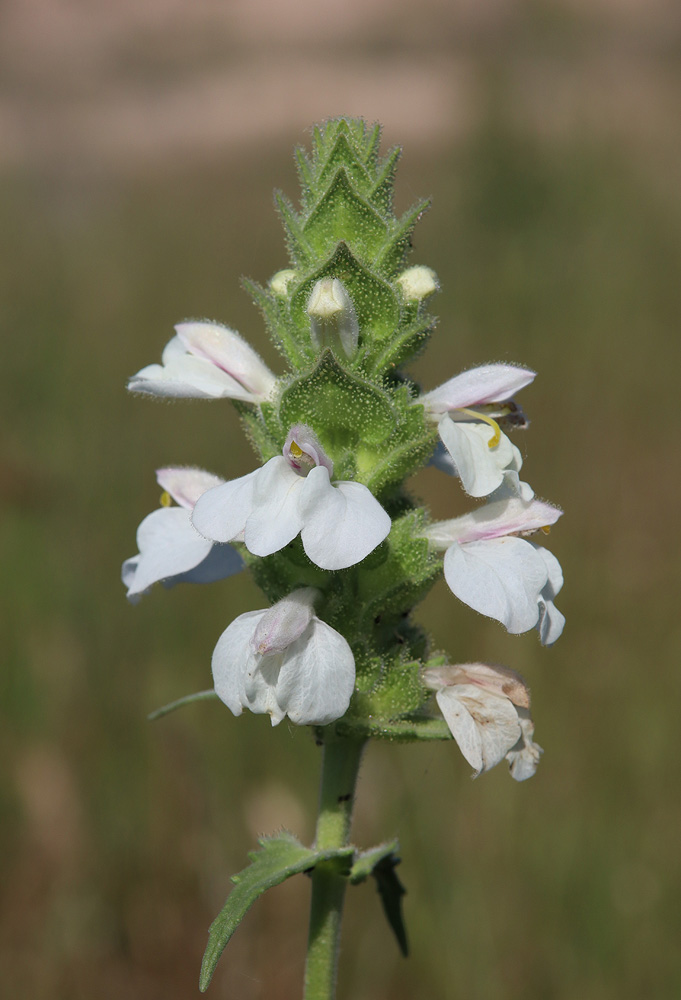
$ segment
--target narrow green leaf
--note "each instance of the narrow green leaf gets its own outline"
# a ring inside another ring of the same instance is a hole
[[[294,151],[294,155],[301,185],[302,202],[306,208],[308,204],[308,198],[309,192],[314,182],[313,167],[303,147],[296,147]]]
[[[400,858],[393,854],[389,854],[378,861],[372,871],[372,875],[376,879],[378,891],[386,918],[395,936],[401,952],[405,958],[408,954],[408,945],[402,910],[402,897],[406,894],[406,890],[395,873],[395,868],[400,862]]]
[[[284,300],[279,300],[270,292],[251,279],[243,278],[242,285],[260,310],[264,318],[268,329],[277,345],[286,355],[294,367],[303,365],[308,361],[303,348],[298,341],[298,332],[286,312],[287,306]],[[312,354],[311,346],[308,353]]]
[[[210,982],[219,959],[225,947],[244,916],[255,900],[267,890],[281,883],[293,875],[302,873],[314,868],[321,861],[348,858],[348,867],[355,848],[351,846],[317,850],[303,846],[292,834],[282,830],[277,836],[259,839],[260,850],[249,853],[250,865],[231,879],[234,886],[223,908],[209,929],[209,938],[202,964],[199,985],[201,992],[205,992]]]
[[[369,199],[385,216],[392,216],[393,206],[393,195],[397,166],[402,152],[401,147],[395,147],[389,151],[381,165],[379,175]]]
[[[369,168],[375,168],[377,161],[382,129],[381,123],[375,122],[365,133],[365,146],[364,153],[365,161]]]
[[[382,844],[363,852],[357,856],[350,871],[349,880],[353,884],[358,884],[364,881],[367,877],[373,873],[375,867],[388,856],[395,854],[399,851],[399,844],[396,839],[386,844]]]
[[[391,234],[385,244],[376,257],[375,266],[381,273],[393,277],[403,266],[411,245],[411,238],[414,228],[431,203],[427,200],[423,200],[411,208],[397,221]]]
[[[147,717],[148,721],[154,721],[184,706],[198,701],[211,700],[219,700],[217,695],[214,690],[210,689],[185,696],[170,703],[150,713]]]
[[[301,221],[289,200],[279,191],[275,191],[275,203],[285,229],[287,245],[291,256],[293,265],[298,268],[307,268],[315,259],[314,254],[303,232]]]

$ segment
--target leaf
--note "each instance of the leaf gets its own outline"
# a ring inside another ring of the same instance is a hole
[[[355,861],[350,872],[349,880],[353,884],[358,884],[371,875],[376,879],[378,890],[385,915],[398,943],[401,953],[406,957],[408,953],[408,943],[403,918],[401,900],[406,891],[395,873],[395,868],[400,862],[398,855],[399,845],[396,840],[389,843],[380,845],[360,854]]]
[[[397,839],[386,844],[382,844],[363,852],[357,856],[350,871],[349,878],[350,883],[354,885],[364,881],[368,876],[372,874],[375,867],[385,858],[396,853],[399,849],[399,845]]]
[[[213,689],[209,689],[185,696],[170,703],[150,713],[147,717],[148,721],[154,721],[184,706],[198,701],[209,700],[218,700],[218,696]]]
[[[315,867],[319,862],[339,858],[351,858],[355,850],[351,846],[318,850],[305,847],[290,833],[282,831],[278,836],[259,839],[260,850],[248,854],[252,864],[231,878],[234,887],[221,911],[209,928],[209,938],[202,964],[199,985],[201,992],[205,992],[210,982],[219,959],[225,947],[244,916],[255,900],[267,890],[281,883],[293,875],[305,872]]]
[[[402,912],[402,897],[406,894],[406,890],[395,873],[395,868],[400,862],[400,858],[391,853],[386,857],[382,858],[374,868],[372,873],[377,882],[377,886],[386,918],[396,938],[401,952],[405,958],[408,954],[408,944]]]

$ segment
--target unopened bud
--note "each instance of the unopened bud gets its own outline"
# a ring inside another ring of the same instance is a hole
[[[261,618],[255,630],[251,641],[255,652],[262,655],[281,653],[302,635],[313,617],[313,605],[320,593],[314,588],[307,587],[298,589],[273,605]]]
[[[270,288],[276,295],[283,296],[287,295],[288,286],[297,276],[296,271],[291,269],[284,269],[275,273],[269,281]]]
[[[312,290],[307,305],[307,311],[311,321],[311,340],[318,351],[328,348],[338,354],[340,348],[349,359],[357,352],[359,327],[354,306],[344,286],[338,279],[327,277],[317,281]]]
[[[401,287],[405,300],[410,301],[421,301],[434,293],[440,286],[435,272],[427,266],[413,266],[402,272],[397,278],[397,282]]]

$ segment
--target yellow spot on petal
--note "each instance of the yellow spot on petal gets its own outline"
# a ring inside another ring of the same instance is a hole
[[[546,526],[542,526],[540,530],[546,535],[550,535],[551,527],[547,525]]]
[[[290,448],[291,454],[294,458],[299,459],[303,454],[302,450],[297,443],[296,443],[294,439],[291,443]]]
[[[172,503],[172,500],[170,495],[167,491],[163,491],[160,497],[160,503],[162,507],[170,507]]]

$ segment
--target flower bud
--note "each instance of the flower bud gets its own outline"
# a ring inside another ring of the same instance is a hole
[[[299,588],[275,604],[263,615],[256,628],[251,641],[254,652],[263,655],[268,655],[282,652],[299,638],[305,631],[313,616],[313,605],[320,592],[314,588],[307,588]]]
[[[338,279],[327,277],[318,280],[314,285],[307,304],[307,311],[311,321],[311,339],[316,349],[320,351],[329,347],[336,355],[342,350],[346,357],[351,358],[357,352],[359,327],[354,306],[344,286]]]
[[[439,283],[435,272],[427,266],[413,266],[403,271],[397,278],[397,282],[401,287],[405,300],[410,301],[421,301],[431,295],[439,289]]]
[[[292,269],[284,269],[275,273],[269,281],[270,288],[277,296],[286,296],[289,284],[296,278],[296,271]]]

